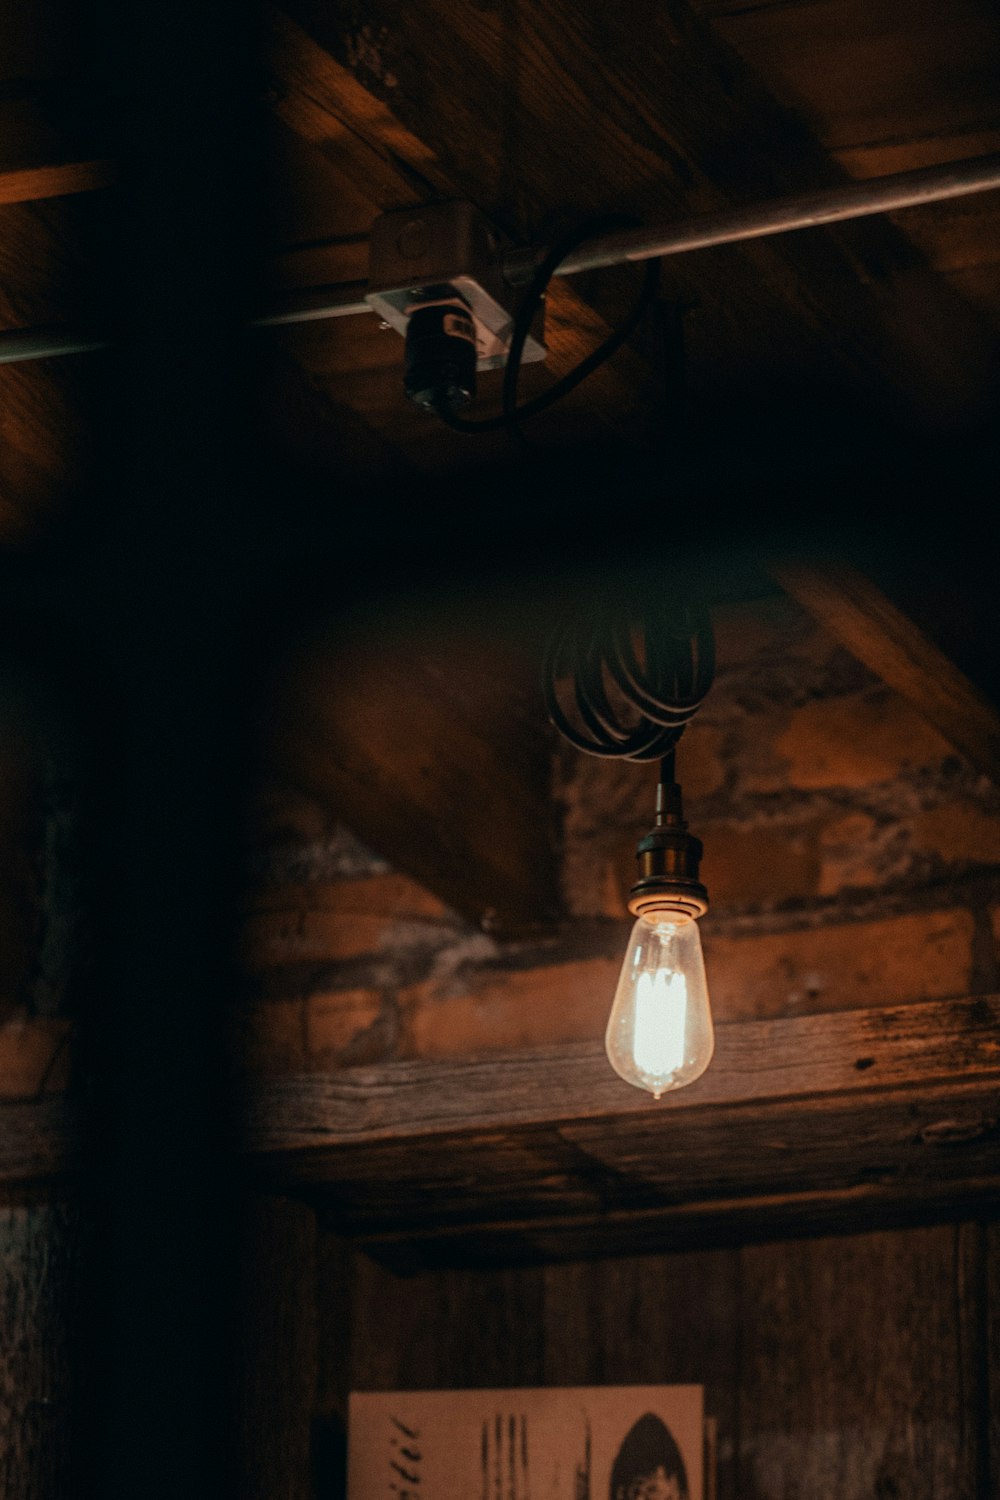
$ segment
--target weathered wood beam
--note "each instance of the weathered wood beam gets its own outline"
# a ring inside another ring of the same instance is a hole
[[[0,169],[0,206],[89,192],[109,186],[115,177],[112,164],[102,159]]]
[[[1000,1098],[1000,996],[719,1026],[715,1060],[699,1082],[657,1103],[614,1078],[599,1047],[589,1044],[515,1055],[436,1063],[400,1063],[333,1076],[293,1077],[266,1085],[256,1097],[246,1145],[266,1180],[315,1193],[343,1229],[389,1259],[543,1258],[550,1253],[653,1247],[844,1227],[881,1215],[901,1223],[1000,1201],[1000,1160],[996,1148]]]
[[[656,1103],[617,1081],[596,1045],[452,1062],[400,1063],[328,1076],[294,1076],[261,1086],[250,1100],[245,1146],[251,1173],[275,1189],[310,1195],[347,1232],[383,1259],[404,1265],[546,1259],[568,1254],[611,1254],[1000,1212],[1000,995],[720,1027],[714,1065],[692,1088]],[[66,1100],[49,1100],[0,1108],[0,1183],[16,1187],[50,1180],[74,1167],[72,1117]]]
[[[404,1274],[444,1267],[484,1269],[587,1259],[727,1248],[807,1237],[868,1232],[1000,1217],[1000,1187],[994,1174],[951,1182],[893,1181],[890,1168],[883,1180],[839,1189],[829,1188],[717,1199],[691,1194],[689,1201],[650,1207],[608,1208],[597,1203],[585,1212],[516,1212],[474,1222],[444,1217],[441,1224],[372,1232],[363,1226],[355,1232],[335,1202],[328,1217],[338,1232],[351,1231],[355,1243],[376,1261]],[[726,1118],[719,1125],[739,1132],[740,1122]]]
[[[870,1094],[873,1090],[958,1083],[984,1075],[1000,1086],[1000,995],[719,1025],[713,1063],[696,1083],[656,1100],[616,1078],[599,1043],[586,1043],[466,1059],[398,1062],[332,1074],[302,1075],[264,1085],[251,1129],[250,1149],[263,1154],[387,1143],[451,1133],[639,1116],[654,1131],[663,1120],[718,1106],[764,1105],[782,1100]]]
[[[115,177],[115,165],[102,154],[107,143],[99,140],[83,80],[65,75],[47,76],[41,58],[35,58],[35,66],[27,66],[18,44],[12,56],[21,58],[13,67],[23,71],[20,78],[7,78],[0,92],[0,205],[32,202],[90,192],[110,185]]]
[[[864,664],[917,709],[975,767],[1000,785],[1000,711],[908,617],[893,604],[870,579],[847,564],[786,558],[771,564],[771,572],[780,585]]]
[[[539,929],[552,921],[560,909],[555,842],[555,811],[549,794],[550,746],[547,727],[530,678],[502,645],[481,636],[465,621],[460,632],[425,636],[404,625],[361,641],[335,640],[309,648],[290,673],[275,716],[274,767],[281,778],[305,790],[376,851],[478,924],[507,932]]]

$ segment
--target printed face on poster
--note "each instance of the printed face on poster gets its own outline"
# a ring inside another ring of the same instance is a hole
[[[703,1474],[704,1432],[703,1388],[699,1386],[637,1386],[352,1394],[350,1398],[348,1500],[705,1500]]]

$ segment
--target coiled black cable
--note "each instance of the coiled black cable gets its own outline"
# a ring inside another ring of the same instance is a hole
[[[467,434],[482,433],[506,428],[513,435],[517,433],[520,421],[543,411],[565,396],[618,351],[635,330],[656,294],[659,280],[659,260],[653,259],[646,262],[641,286],[636,302],[622,323],[593,351],[546,391],[517,406],[518,385],[524,348],[534,318],[555,272],[566,257],[586,241],[618,229],[637,227],[642,222],[630,216],[614,214],[590,220],[569,232],[552,247],[536,270],[514,317],[509,354],[504,372],[501,413],[491,418],[465,418],[443,403],[436,408],[443,421],[455,430]]]
[[[550,638],[543,664],[543,691],[549,716],[560,733],[579,750],[598,757],[650,761],[670,757],[685,728],[705,698],[714,678],[714,640],[708,611],[696,606],[675,603],[645,610],[640,625],[607,607],[562,623]]]

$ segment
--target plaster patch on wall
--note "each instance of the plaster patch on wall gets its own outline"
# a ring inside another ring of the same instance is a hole
[[[289,839],[275,842],[253,851],[249,863],[248,874],[252,882],[264,885],[319,882],[388,872],[391,868],[388,861],[373,852],[342,825],[337,825],[330,833],[311,839]]]

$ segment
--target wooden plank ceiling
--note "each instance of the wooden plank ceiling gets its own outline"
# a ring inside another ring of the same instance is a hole
[[[1000,18],[986,0],[910,3],[711,0],[592,8],[547,0],[468,4],[439,0],[408,7],[375,0],[361,12],[344,0],[292,0],[285,11],[266,10],[264,36],[269,148],[267,217],[275,290],[364,278],[369,225],[385,209],[451,196],[470,197],[515,240],[536,240],[594,212],[627,211],[652,221],[1000,149]],[[774,401],[779,392],[847,393],[898,419],[953,431],[981,417],[991,397],[1000,328],[1000,193],[894,216],[679,258],[664,269],[664,294],[696,305],[689,329],[689,386],[703,410],[725,409],[733,400]],[[98,140],[86,102],[86,80],[74,75],[73,27],[55,11],[43,26],[30,9],[6,18],[0,93],[5,157],[0,162],[0,321],[7,328],[86,320],[85,269],[105,184],[113,177],[114,144]],[[265,396],[279,440],[311,467],[377,477],[404,471],[452,471],[489,462],[504,440],[465,441],[406,404],[400,388],[401,344],[369,317],[268,334],[274,354]],[[0,371],[2,524],[9,541],[31,534],[33,514],[51,512],[84,461],[86,416],[79,359]],[[545,423],[546,441],[557,444],[600,429],[634,436],[649,411],[656,359],[641,336]],[[543,383],[590,348],[620,309],[628,277],[605,272],[558,285],[549,302],[550,369],[528,371],[528,386]]]
[[[582,8],[563,0],[427,0],[415,7],[374,0],[360,13],[344,0],[292,0],[263,11],[266,220],[272,293],[362,280],[366,274],[368,229],[380,211],[455,195],[471,198],[515,241],[543,240],[584,216],[618,209],[654,221],[1000,149],[1000,18],[986,0],[956,0],[946,14],[930,3],[693,0]],[[821,410],[846,398],[902,423],[955,436],[978,424],[993,398],[1000,339],[1000,192],[946,205],[677,258],[664,266],[663,295],[694,306],[688,329],[690,399],[702,423],[750,407],[784,431],[783,398]],[[15,328],[88,321],[93,255],[115,174],[114,147],[95,127],[68,12],[45,20],[30,11],[5,17],[0,80],[0,326]],[[407,403],[401,391],[402,341],[366,316],[262,333],[262,405],[277,446],[307,473],[369,483],[424,474],[478,475],[509,449],[503,436],[465,440]],[[303,744],[297,769],[339,806],[352,801],[363,834],[474,917],[494,904],[516,922],[531,908],[551,910],[552,871],[531,882],[533,839],[546,818],[543,756],[523,750],[512,714],[511,759],[477,788],[498,809],[497,788],[512,766],[534,790],[508,826],[518,850],[495,889],[463,893],[462,868],[483,868],[474,816],[449,824],[425,818],[409,853],[385,829],[405,821],[383,801],[374,765],[355,762],[347,794],[328,707],[323,752]],[[0,535],[9,545],[52,529],[87,463],[89,356],[0,368]],[[555,454],[596,433],[625,444],[647,432],[658,395],[657,350],[641,335],[538,426]],[[525,371],[526,388],[543,385],[593,346],[619,314],[635,272],[608,272],[557,283],[548,302],[549,366]],[[995,774],[995,714],[963,688],[940,712],[955,743]],[[424,772],[448,789],[448,720],[450,687],[444,682],[436,721],[429,694]],[[325,698],[322,664],[312,663],[314,702]],[[926,659],[917,697],[940,672]],[[972,742],[955,716],[976,719]]]

